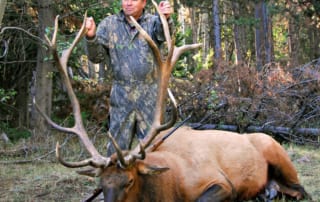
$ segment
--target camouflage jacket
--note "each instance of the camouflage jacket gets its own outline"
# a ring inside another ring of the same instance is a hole
[[[126,85],[137,82],[148,83],[153,83],[157,75],[157,68],[153,53],[146,40],[142,38],[134,27],[128,23],[124,15],[123,10],[119,14],[115,15],[109,16],[102,20],[97,28],[96,37],[91,40],[87,40],[87,51],[89,59],[93,62],[96,63],[102,62],[103,60],[107,61],[108,68],[111,68],[112,78],[118,83],[122,83]],[[144,13],[138,20],[138,22],[142,27],[151,37],[158,46],[165,40],[162,25],[159,16]]]

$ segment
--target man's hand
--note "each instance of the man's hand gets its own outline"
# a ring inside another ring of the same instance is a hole
[[[161,1],[159,4],[159,11],[163,14],[164,14],[167,19],[168,19],[173,12],[173,10],[171,6],[169,1]]]
[[[88,17],[86,20],[85,24],[85,28],[87,29],[86,37],[88,38],[92,38],[95,37],[96,31],[96,25],[94,19],[92,17]]]

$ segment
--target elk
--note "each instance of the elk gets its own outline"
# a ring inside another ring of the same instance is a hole
[[[71,46],[63,52],[60,58],[55,46],[58,16],[55,22],[55,29],[52,40],[47,39],[51,48],[72,105],[75,122],[74,126],[69,128],[63,127],[55,123],[45,114],[39,111],[49,124],[56,129],[64,132],[76,134],[92,157],[78,162],[67,162],[61,157],[58,142],[56,146],[56,157],[61,164],[70,168],[78,168],[90,166],[90,169],[78,171],[79,174],[100,177],[100,186],[96,191],[87,201],[93,200],[99,193],[103,192],[105,202],[136,202],[140,201],[149,202],[176,202],[211,201],[215,202],[238,201],[253,199],[264,193],[265,189],[275,191],[289,198],[299,200],[310,197],[299,181],[297,172],[285,150],[272,138],[266,134],[256,133],[244,135],[232,132],[213,130],[195,130],[186,126],[173,128],[177,118],[177,111],[174,97],[169,93],[173,108],[172,117],[168,122],[162,123],[163,108],[168,94],[167,89],[171,72],[175,63],[184,51],[199,48],[202,44],[194,44],[175,47],[174,39],[171,39],[167,23],[164,16],[160,14],[160,18],[163,23],[168,50],[167,56],[163,59],[158,48],[148,35],[133,18],[131,18],[139,32],[148,43],[152,49],[158,64],[160,73],[158,95],[153,124],[145,138],[133,149],[129,151],[121,150],[109,132],[108,136],[116,149],[116,153],[107,157],[101,155],[90,140],[81,119],[79,102],[73,91],[67,72],[67,62],[72,50],[86,32],[84,23]],[[157,10],[157,4],[152,1]],[[172,134],[167,136],[172,130]]]

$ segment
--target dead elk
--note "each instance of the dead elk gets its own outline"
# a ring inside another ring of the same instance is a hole
[[[161,123],[164,103],[167,96],[167,89],[170,75],[174,65],[179,57],[184,51],[200,47],[200,44],[186,45],[179,47],[175,47],[169,33],[168,25],[163,15],[159,14],[163,24],[169,53],[164,61],[161,56],[160,51],[152,40],[132,17],[132,20],[142,36],[148,43],[152,49],[159,66],[159,86],[154,121],[147,135],[136,148],[130,151],[122,151],[109,133],[109,137],[116,149],[116,153],[108,157],[104,157],[99,153],[90,140],[82,122],[79,102],[73,90],[67,71],[67,62],[72,50],[82,37],[86,31],[83,25],[71,46],[59,57],[56,46],[57,18],[55,24],[55,32],[51,41],[47,38],[48,44],[52,51],[72,105],[75,122],[74,126],[69,128],[63,127],[55,123],[46,115],[38,110],[51,126],[63,132],[76,134],[92,157],[79,162],[65,162],[59,154],[59,143],[56,148],[56,154],[60,163],[67,167],[76,168],[90,166],[94,169],[78,172],[81,174],[99,177],[101,190],[103,193],[105,202],[137,202],[141,201],[148,202],[176,202],[211,201],[215,202],[238,201],[252,199],[261,194],[272,183],[277,184],[277,191],[289,197],[299,200],[309,197],[300,183],[295,169],[284,149],[277,142],[267,135],[259,133],[244,135],[223,131],[209,130],[199,131],[186,127],[179,127],[170,137],[166,135],[176,121],[176,107],[170,122]],[[99,192],[98,191],[88,201],[92,200]],[[170,96],[173,103],[175,98]]]
[[[100,176],[102,189],[107,201],[148,201],[152,202],[161,201],[183,202],[194,201],[242,201],[256,198],[264,191],[269,182],[275,182],[278,187],[277,191],[289,198],[298,200],[310,197],[300,184],[296,171],[285,150],[273,139],[269,136],[261,133],[247,134],[243,135],[231,132],[215,130],[196,130],[186,127],[181,127],[153,151],[147,152],[144,160],[137,159],[134,163],[126,167],[120,166],[117,155],[110,157],[113,159],[108,167],[101,170]],[[158,135],[156,141],[161,140],[169,131],[165,131]]]

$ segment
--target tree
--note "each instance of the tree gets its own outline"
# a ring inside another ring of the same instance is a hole
[[[7,1],[8,0],[0,0],[0,27],[1,27],[3,16],[4,14]]]
[[[235,21],[233,29],[234,35],[235,56],[235,63],[237,64],[244,61],[242,56],[243,55],[243,51],[241,42],[242,42],[240,37],[241,35],[241,28],[240,23],[236,23]],[[237,19],[238,21],[240,17],[240,9],[239,2],[235,1],[234,2],[233,0],[232,5],[233,14],[236,22]]]
[[[289,69],[308,62],[320,57],[320,0],[258,0],[254,1],[234,0],[221,1],[217,0],[169,0],[174,3],[175,15],[172,16],[175,21],[178,35],[176,43],[203,42],[203,48],[197,57],[192,58],[190,54],[185,54],[176,67],[175,73],[181,71],[180,77],[186,77],[191,78],[199,75],[192,75],[203,68],[212,67],[212,61],[216,62],[218,57],[225,59],[227,65],[220,64],[222,70],[229,71],[233,77],[236,71],[235,65],[240,68],[239,75],[244,74],[244,66],[253,67],[263,67],[270,62],[276,61],[281,68]],[[52,64],[47,51],[39,42],[44,40],[44,33],[52,27],[55,12],[62,15],[59,20],[60,30],[58,39],[67,39],[73,36],[81,23],[82,14],[88,9],[88,16],[93,16],[98,24],[105,16],[119,11],[119,1],[105,0],[103,2],[91,0],[69,0],[65,1],[47,0],[23,0],[16,1],[0,0],[0,21],[1,25],[0,46],[0,88],[3,92],[0,96],[0,126],[29,128],[30,124],[36,128],[36,134],[43,134],[46,130],[46,126],[34,110],[29,108],[31,103],[30,95],[35,96],[37,102],[49,115],[51,110],[59,118],[57,110],[51,108],[51,98],[53,103],[58,102],[52,92],[62,95],[61,87],[52,84]],[[83,48],[77,48],[76,53],[70,60],[69,64],[75,76],[84,75],[89,79],[90,75],[81,74],[80,69],[79,58],[84,55]],[[108,68],[104,64],[100,64],[99,81],[105,82]],[[15,27],[20,28],[3,32],[4,25],[8,27]],[[211,79],[206,84],[212,83],[215,78],[207,72],[206,77]],[[210,103],[211,96],[209,100],[196,100],[206,105]],[[10,95],[10,99],[2,102],[4,95]],[[88,94],[79,91],[85,98]],[[32,37],[25,32],[29,32],[36,37]],[[215,57],[211,57],[211,53],[215,53]],[[212,90],[217,86],[209,86]],[[67,114],[69,110],[61,110]],[[148,3],[149,10],[152,4]],[[21,29],[27,31],[21,33]],[[38,35],[42,38],[38,41]],[[220,74],[216,70],[214,74]],[[241,89],[247,89],[246,85]],[[202,84],[206,82],[203,78]],[[5,56],[1,57],[5,51]],[[179,71],[178,67],[183,67]],[[248,78],[253,78],[252,74]],[[221,82],[217,83],[221,86]]]
[[[268,9],[266,0],[261,0],[255,3],[255,16],[257,23],[255,33],[255,41],[256,61],[256,65],[258,70],[261,70],[262,66],[266,64],[271,62],[273,60],[272,47],[272,29]]]
[[[41,44],[38,47],[37,63],[36,74],[36,80],[34,85],[35,91],[35,99],[41,110],[46,113],[50,115],[51,113],[52,91],[52,78],[53,64],[49,57],[51,52]],[[53,7],[54,3],[52,0],[38,0],[38,10],[39,16],[38,14],[39,24],[39,35],[45,42],[45,35],[47,30],[53,27],[54,19],[54,11]],[[36,111],[33,107],[32,120],[32,126],[34,127],[36,135],[43,135],[47,133],[48,128],[46,123],[44,119]]]
[[[210,37],[209,20],[209,13],[208,9],[203,9],[203,10],[200,15],[201,21],[201,26],[200,24],[201,29],[201,33],[202,49],[203,54],[202,55],[202,61],[204,65],[207,61],[207,55],[209,55],[210,47]]]
[[[213,0],[212,13],[213,11],[213,20],[214,38],[214,56],[215,60],[220,61],[221,57],[221,50],[222,52],[221,45],[221,30],[220,23],[219,6],[219,0]]]

